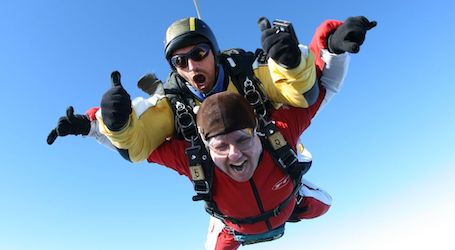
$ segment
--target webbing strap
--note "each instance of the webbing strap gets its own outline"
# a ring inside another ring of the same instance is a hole
[[[302,167],[303,164],[299,164],[297,156],[291,146],[290,146],[282,135],[280,131],[277,130],[274,122],[269,120],[268,113],[267,115],[268,102],[260,87],[260,80],[255,77],[253,72],[252,65],[244,64],[246,63],[236,62],[242,60],[234,60],[234,58],[240,58],[235,53],[230,57],[225,58],[229,61],[228,58],[232,58],[235,63],[229,63],[230,67],[229,71],[234,84],[238,90],[250,103],[259,119],[259,126],[258,131],[262,133],[268,141],[267,148],[272,154],[275,161],[288,173],[295,178],[296,173],[303,170],[308,171],[309,167]],[[257,50],[256,55],[260,55],[264,56],[262,52]]]
[[[211,190],[213,175],[213,168],[211,168],[211,162],[206,149],[198,134],[194,116],[189,106],[185,104],[183,99],[178,95],[174,95],[172,102],[174,106],[175,121],[178,132],[184,139],[190,143],[189,147],[184,150],[187,157],[191,177],[196,195],[192,196],[193,201],[197,201],[201,200],[210,201],[212,198]]]
[[[211,189],[213,178],[213,168],[210,167],[211,163],[210,158],[198,135],[196,126],[193,114],[186,110],[180,112],[176,111],[176,119],[177,127],[185,139],[192,145],[185,150],[189,164],[191,176],[196,194],[193,198],[194,201],[202,200],[206,200],[206,211],[213,216],[223,220],[228,220],[236,224],[252,224],[261,221],[267,220],[271,217],[276,216],[282,211],[297,194],[300,187],[300,177],[311,167],[311,162],[300,164],[293,150],[282,135],[276,128],[274,122],[268,121],[267,110],[269,103],[259,87],[260,80],[255,77],[252,67],[253,60],[234,60],[234,62],[228,69],[229,74],[234,84],[238,90],[249,102],[254,109],[259,118],[262,135],[261,139],[271,153],[276,163],[292,177],[294,184],[294,190],[286,199],[275,208],[269,211],[256,216],[244,218],[236,218],[230,217],[221,213],[212,199]],[[266,138],[266,144],[262,138]],[[297,167],[303,164],[305,167]]]
[[[221,213],[214,202],[206,202],[206,211],[213,216],[222,220],[228,220],[235,224],[251,224],[262,221],[265,221],[272,217],[276,216],[288,205],[292,198],[296,196],[301,185],[301,177],[307,172],[311,165],[311,162],[299,162],[297,157],[294,151],[284,138],[280,131],[277,130],[274,122],[268,119],[267,108],[266,104],[267,100],[259,87],[260,81],[254,75],[253,70],[250,64],[249,69],[241,68],[242,65],[234,61],[234,63],[227,64],[231,66],[229,70],[232,81],[240,93],[245,96],[255,111],[259,118],[259,132],[261,132],[261,140],[265,148],[271,152],[274,160],[284,171],[290,175],[294,183],[294,190],[287,198],[274,209],[256,216],[244,218],[236,218],[225,215]],[[229,62],[228,58],[225,59]]]
[[[297,156],[291,146],[287,142],[281,133],[276,127],[273,121],[265,125],[259,132],[263,133],[264,137],[261,137],[264,147],[266,147],[272,155],[276,163],[290,175],[295,179],[298,176],[305,174],[309,170],[311,166],[312,161],[306,162],[299,162]]]
[[[238,225],[243,224],[253,224],[261,221],[265,221],[272,217],[276,217],[281,213],[283,209],[287,207],[292,198],[296,196],[300,188],[300,183],[295,183],[293,191],[286,199],[273,209],[257,216],[248,217],[244,218],[236,218],[225,215],[221,213],[214,203],[207,203],[205,208],[208,213],[213,216],[219,219],[223,220],[227,220],[233,223]]]

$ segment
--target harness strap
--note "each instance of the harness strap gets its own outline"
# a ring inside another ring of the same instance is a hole
[[[294,183],[294,190],[288,197],[275,208],[271,210],[256,216],[244,218],[236,218],[230,217],[221,213],[212,199],[211,187],[212,188],[214,170],[211,166],[212,163],[207,151],[198,134],[193,112],[192,107],[184,96],[182,89],[176,90],[168,89],[166,93],[170,100],[175,114],[175,119],[177,132],[186,140],[192,144],[185,150],[188,160],[191,177],[196,195],[192,197],[194,201],[204,200],[206,203],[206,211],[214,217],[224,220],[228,220],[236,224],[251,224],[262,221],[265,221],[272,217],[279,215],[281,212],[298,193],[301,176],[311,167],[311,162],[307,163],[302,163],[298,162],[296,154],[279,131],[276,128],[275,123],[269,120],[267,111],[271,106],[265,95],[260,87],[260,81],[254,74],[252,66],[256,57],[260,63],[264,63],[267,59],[267,55],[261,50],[257,50],[255,54],[241,50],[231,50],[226,54],[222,54],[222,59],[226,59],[223,65],[227,71],[237,89],[249,102],[255,111],[259,119],[259,134],[264,147],[269,150],[277,164],[287,173],[290,175]]]
[[[293,179],[298,179],[299,183],[302,175],[303,175],[310,169],[312,161],[306,162],[299,162],[297,156],[291,146],[287,142],[281,133],[278,129],[276,129],[275,123],[272,121],[260,130],[264,135],[264,139],[266,140],[263,144],[271,153],[273,157],[277,164],[281,166]]]
[[[242,246],[247,245],[264,242],[275,240],[282,237],[284,235],[285,229],[285,224],[282,225],[269,231],[259,234],[243,234],[232,229],[228,227],[226,227],[226,228],[232,236],[233,235],[234,239],[239,242]]]
[[[256,216],[244,218],[235,218],[222,214],[213,202],[206,202],[206,211],[211,215],[222,220],[228,220],[235,224],[251,224],[267,220],[280,214],[283,209],[288,205],[292,198],[296,197],[301,186],[301,178],[310,168],[312,162],[299,162],[297,156],[292,148],[287,142],[279,130],[277,130],[274,122],[269,120],[267,110],[271,105],[262,92],[259,86],[260,81],[254,75],[252,67],[252,63],[248,64],[235,63],[241,60],[234,60],[230,57],[226,57],[225,59],[231,67],[229,69],[231,79],[238,90],[250,103],[259,119],[259,128],[258,130],[263,146],[271,152],[274,160],[284,171],[290,175],[294,183],[294,190],[289,196],[274,209]],[[233,57],[238,56],[234,52]]]
[[[193,201],[206,200],[211,200],[211,189],[213,177],[213,168],[210,168],[210,163],[207,151],[200,145],[192,145],[185,150],[188,159],[190,172],[196,195],[192,197]]]
[[[172,95],[168,94],[169,97],[174,110],[176,127],[178,133],[187,141],[191,144],[185,151],[189,165],[190,173],[196,195],[192,196],[193,201],[205,200],[209,202],[212,198],[211,188],[213,180],[213,169],[211,165],[210,157],[208,157],[208,153],[201,140],[198,134],[194,116],[194,114],[191,110],[191,105],[185,104],[185,100],[180,95],[176,94]]]
[[[289,196],[274,209],[261,214],[257,216],[248,217],[244,218],[236,218],[232,217],[222,214],[216,206],[212,203],[206,205],[206,211],[211,215],[219,219],[231,221],[233,223],[238,225],[243,224],[253,224],[259,222],[268,220],[269,218],[278,216],[284,208],[286,208],[290,201],[297,195],[301,186],[300,182],[299,184],[295,183],[293,191]]]
[[[233,83],[239,91],[250,103],[259,119],[259,126],[258,131],[268,139],[267,147],[278,165],[294,178],[302,172],[305,174],[309,169],[312,163],[299,163],[297,156],[292,148],[287,142],[281,133],[276,127],[274,122],[269,120],[267,110],[271,107],[270,103],[266,98],[260,87],[260,80],[255,77],[252,67],[252,63],[244,63],[247,62],[254,61],[255,56],[258,57],[257,61],[265,61],[267,57],[265,53],[261,50],[257,50],[253,57],[251,53],[246,55],[253,58],[249,60],[234,60],[234,58],[238,58],[240,54],[231,52],[230,56],[226,56],[225,60],[229,62],[230,67],[229,70]]]

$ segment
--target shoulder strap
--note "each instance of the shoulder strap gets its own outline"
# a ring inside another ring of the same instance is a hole
[[[274,122],[269,119],[268,111],[271,107],[270,103],[260,87],[261,83],[259,79],[255,77],[252,65],[256,59],[264,61],[267,57],[263,51],[259,49],[254,53],[237,49],[233,49],[222,53],[224,61],[228,63],[230,75],[232,80],[239,92],[243,94],[255,111],[259,119],[259,130],[264,146],[271,153],[277,164],[294,177],[298,174],[308,171],[311,163],[303,165],[298,162],[297,156],[292,148],[287,142],[281,133],[276,127]]]
[[[170,103],[174,113],[174,117],[175,127],[174,136],[179,139],[184,139],[188,141],[190,140],[191,136],[194,136],[193,132],[197,132],[195,126],[194,128],[189,126],[195,118],[194,114],[192,111],[195,105],[195,101],[190,94],[190,92],[185,85],[183,81],[175,72],[171,72],[166,81],[164,87],[164,92]]]
[[[251,224],[261,221],[265,221],[272,217],[276,216],[287,206],[291,199],[297,195],[300,188],[302,175],[308,171],[312,162],[299,162],[293,149],[287,142],[281,133],[276,127],[274,122],[270,120],[267,111],[271,106],[260,88],[261,81],[255,77],[252,65],[255,60],[262,60],[258,63],[264,63],[268,58],[262,50],[258,50],[255,54],[238,49],[232,49],[227,51],[223,51],[221,55],[222,62],[239,92],[246,98],[254,109],[259,119],[259,124],[258,133],[264,148],[270,152],[275,162],[287,173],[292,177],[294,184],[294,190],[287,198],[274,209],[256,216],[245,218],[234,218],[221,213],[214,202],[206,202],[206,211],[213,216],[223,220],[228,220],[235,224]]]
[[[172,72],[166,82],[165,93],[171,104],[174,113],[175,127],[175,136],[180,139],[184,139],[190,143],[190,145],[185,151],[188,161],[192,180],[196,194],[193,198],[194,201],[202,200],[211,201],[212,197],[211,191],[213,176],[213,168],[211,168],[211,160],[205,147],[198,133],[193,110],[195,106],[195,100],[186,92],[189,92],[175,72]]]
[[[267,60],[267,56],[263,50],[258,49],[255,54],[241,50],[230,50],[226,53],[223,53],[224,59],[229,65],[229,71],[232,80],[239,92],[243,94],[255,111],[259,121],[259,126],[258,131],[264,146],[272,155],[277,164],[300,184],[300,177],[308,171],[312,162],[299,162],[297,156],[292,148],[275,125],[274,121],[271,121],[268,112],[271,107],[270,103],[261,88],[262,84],[259,79],[255,77],[252,65],[254,61],[261,61],[258,63],[263,63]]]
[[[221,60],[233,83],[239,92],[241,94],[249,101],[258,116],[260,122],[266,117],[267,111],[271,106],[267,98],[262,89],[262,83],[254,74],[253,65],[257,58],[261,57],[262,53],[255,52],[257,53],[247,52],[241,49],[231,49],[221,53]]]

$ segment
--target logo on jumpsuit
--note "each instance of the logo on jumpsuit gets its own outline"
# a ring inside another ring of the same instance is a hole
[[[288,176],[286,176],[284,177],[275,184],[272,188],[273,191],[279,190],[280,189],[286,185],[290,180],[290,177]]]

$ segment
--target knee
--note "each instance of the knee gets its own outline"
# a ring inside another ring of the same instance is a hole
[[[330,209],[332,201],[332,197],[325,191],[320,189],[313,184],[305,180],[302,180],[302,186],[299,192],[299,198],[300,200],[294,209],[293,216],[300,219],[309,219],[318,217],[326,213]]]

